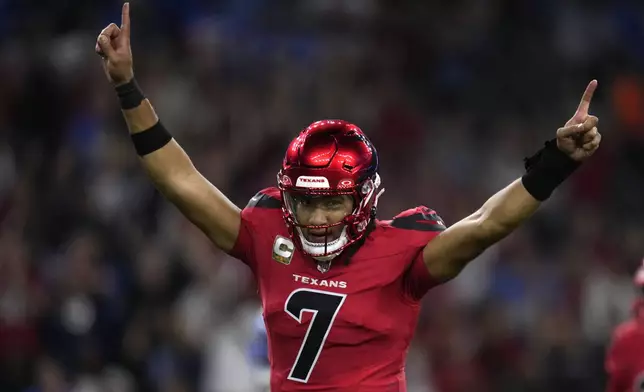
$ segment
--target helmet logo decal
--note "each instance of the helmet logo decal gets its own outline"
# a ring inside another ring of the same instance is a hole
[[[352,188],[354,185],[354,181],[351,179],[344,179],[338,182],[338,188]]]
[[[325,177],[319,176],[299,176],[296,182],[296,187],[309,188],[330,188],[329,180]]]
[[[292,186],[292,182],[289,176],[285,175],[284,174],[281,178],[282,185],[285,186]]]

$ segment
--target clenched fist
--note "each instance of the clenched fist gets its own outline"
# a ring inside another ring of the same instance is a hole
[[[122,17],[120,29],[116,24],[112,23],[102,30],[97,39],[97,43],[95,49],[98,54],[102,57],[104,69],[109,81],[116,86],[126,83],[133,79],[133,61],[130,43],[130,28],[129,3],[126,2],[123,6],[122,11]]]
[[[598,119],[596,116],[589,115],[588,111],[592,97],[598,85],[597,81],[593,80],[588,85],[582,97],[580,104],[572,118],[563,127],[558,129],[557,134],[557,147],[575,161],[582,161],[593,155],[600,145],[601,139],[601,135],[597,129]]]

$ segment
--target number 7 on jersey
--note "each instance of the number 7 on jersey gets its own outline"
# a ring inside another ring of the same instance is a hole
[[[307,383],[336,317],[347,295],[311,289],[297,289],[290,294],[285,303],[285,312],[299,323],[303,323],[303,312],[310,312],[314,314],[288,378],[293,381]]]

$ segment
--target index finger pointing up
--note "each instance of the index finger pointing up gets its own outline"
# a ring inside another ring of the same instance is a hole
[[[127,3],[124,3],[122,9],[122,13],[121,30],[122,34],[126,40],[129,40],[130,36],[130,16],[129,12],[130,10],[130,6],[129,2],[125,2]]]
[[[597,80],[592,80],[588,85],[583,95],[580,103],[578,107],[576,112],[576,116],[580,115],[585,117],[588,113],[591,101],[598,84]]]

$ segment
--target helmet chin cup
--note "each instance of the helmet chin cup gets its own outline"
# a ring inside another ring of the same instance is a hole
[[[296,230],[301,243],[302,250],[309,255],[319,261],[327,261],[339,255],[349,242],[346,225],[338,238],[328,243],[314,243],[307,240],[299,226]]]

